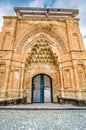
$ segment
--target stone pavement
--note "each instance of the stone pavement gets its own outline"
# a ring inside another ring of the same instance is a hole
[[[70,104],[64,104],[50,103],[36,103],[32,104],[26,104],[22,105],[24,104],[16,105],[12,105],[4,106],[0,106],[0,109],[16,110],[86,110],[86,107],[75,106]]]
[[[36,104],[24,105],[6,106],[0,106],[0,108],[3,108],[0,111],[0,130],[86,130],[86,109],[84,106],[83,109],[79,109],[83,107],[78,107],[70,105],[64,105],[54,104],[50,104],[46,103],[48,104]],[[52,108],[56,108],[58,107],[60,109],[53,109]],[[41,109],[34,109],[33,108],[39,108]],[[14,109],[16,108],[22,108],[20,109]],[[41,108],[45,108],[44,110],[42,109]],[[51,108],[51,109],[46,109],[47,108]],[[78,109],[73,109],[73,108],[77,108]],[[27,109],[28,108],[30,108],[32,109]],[[26,109],[22,109],[25,108],[27,108]],[[7,109],[4,109],[5,108]],[[9,108],[11,109],[8,109]],[[63,108],[65,109],[62,109]]]

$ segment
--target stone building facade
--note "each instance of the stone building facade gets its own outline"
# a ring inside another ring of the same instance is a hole
[[[37,102],[54,102],[54,103],[58,102],[58,98],[57,97],[59,96],[66,99],[82,100],[86,100],[86,54],[82,38],[82,35],[80,34],[79,23],[79,18],[59,18],[47,18],[49,17],[44,18],[38,17],[39,18],[30,17],[6,16],[4,16],[4,21],[2,29],[2,32],[0,32],[0,101],[18,99],[25,97],[27,97],[27,103],[31,103],[36,102],[34,98],[38,96]],[[41,84],[46,84],[47,91],[43,87],[43,93],[40,88]],[[37,89],[39,93],[35,92],[35,88],[37,85],[37,81],[39,85]],[[42,101],[39,100],[41,100],[41,96],[42,96]],[[42,94],[40,97],[40,93],[42,93]],[[46,95],[48,96],[46,99]]]

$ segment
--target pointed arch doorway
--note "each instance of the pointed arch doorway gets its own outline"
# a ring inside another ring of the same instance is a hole
[[[52,81],[51,77],[47,76],[49,75],[42,74],[38,74],[40,75],[35,75],[37,76],[33,77],[32,82],[32,103],[47,103],[52,102]]]

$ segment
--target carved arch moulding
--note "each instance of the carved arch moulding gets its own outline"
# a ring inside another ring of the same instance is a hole
[[[28,50],[28,54],[30,49],[31,52],[31,50],[34,46],[35,45],[39,44],[37,45],[44,45],[42,44],[49,46],[50,47],[52,51],[56,51],[54,50],[57,49],[56,52],[57,50],[58,55],[61,51],[61,48],[60,47],[56,45],[56,42],[51,40],[50,37],[47,37],[43,34],[39,34],[39,35],[34,37],[32,41],[28,44],[28,41],[26,44],[23,48],[22,50],[25,50],[23,51]],[[53,48],[54,48],[55,49],[53,49]]]
[[[28,45],[30,41],[31,42],[33,37],[36,37],[41,34],[45,35],[48,39],[54,39],[53,43],[55,41],[58,45],[59,43],[60,48],[61,47],[64,54],[68,53],[68,47],[66,45],[67,42],[66,41],[64,37],[64,36],[59,33],[58,34],[53,31],[52,32],[52,28],[49,32],[49,29],[46,29],[46,27],[41,27],[43,28],[36,28],[32,31],[30,32],[26,32],[25,35],[21,36],[20,39],[16,42],[15,49],[16,53],[20,53],[24,45],[28,42]]]

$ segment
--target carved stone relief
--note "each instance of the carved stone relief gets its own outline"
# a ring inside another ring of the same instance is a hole
[[[3,43],[3,47],[2,47],[4,50],[11,49],[10,46],[11,48],[10,44],[11,46],[11,33],[10,32],[6,32],[4,38]]]
[[[3,41],[3,45],[0,51],[0,91],[4,90],[6,89],[8,96],[7,98],[10,98],[8,93],[12,93],[11,95],[16,92],[19,96],[23,97],[24,95],[28,96],[31,102],[32,79],[34,76],[42,73],[50,76],[52,79],[53,98],[57,103],[57,96],[61,94],[64,97],[70,97],[74,98],[75,95],[77,90],[81,91],[82,95],[85,93],[86,89],[86,58],[86,54],[84,50],[83,49],[83,53],[80,49],[81,44],[83,44],[80,37],[78,36],[81,36],[77,25],[77,21],[76,17],[75,20],[70,18],[67,20],[68,26],[66,24],[66,19],[57,19],[50,21],[46,19],[42,20],[42,18],[39,18],[39,20],[35,19],[35,20],[30,19],[6,18],[5,19],[4,25],[1,36],[1,41]],[[12,50],[13,54],[9,49],[12,49],[11,41],[14,40],[14,50]],[[14,31],[15,35],[11,34],[13,28],[15,28]],[[15,26],[15,22],[17,23]],[[75,29],[75,33],[73,33],[74,31]],[[6,65],[5,67],[5,63],[6,61]],[[25,94],[22,93],[25,92]],[[71,51],[74,50],[76,51]],[[12,53],[12,58],[11,56]]]
[[[10,25],[12,22],[12,20],[10,19],[5,19],[4,24],[6,25]]]
[[[76,50],[80,50],[80,48],[78,36],[76,33],[73,33],[72,36],[72,47],[75,47],[72,49]]]
[[[4,82],[5,74],[5,65],[0,65],[0,89],[1,91],[4,86]]]
[[[78,77],[79,85],[81,90],[86,89],[86,79],[84,70],[82,65],[78,65],[78,70],[77,74],[78,72]]]
[[[15,89],[17,88],[17,91],[19,89],[20,79],[20,73],[18,69],[15,69],[13,72],[12,84],[12,88]]]
[[[24,45],[28,40],[30,38],[34,35],[38,34],[42,32],[44,32],[46,36],[46,34],[47,34],[54,38],[55,38],[58,43],[57,47],[58,46],[60,46],[61,50],[62,48],[63,53],[67,54],[65,53],[69,52],[67,51],[67,47],[66,47],[62,38],[63,37],[59,38],[61,37],[59,36],[53,31],[52,30],[53,26],[51,23],[50,25],[44,26],[37,28],[30,32],[25,35],[25,38],[24,36],[22,40],[21,38],[21,42],[20,40],[17,47],[17,53],[20,53]]]
[[[3,61],[0,61],[0,64],[4,64],[5,63],[2,59],[7,55],[9,54],[9,51],[0,51],[0,59]]]
[[[71,70],[67,69],[65,70],[64,71],[64,83],[65,89],[67,89],[71,87],[71,82],[70,71]]]
[[[45,69],[51,69],[50,66],[56,66],[57,68],[58,62],[58,58],[55,53],[54,54],[51,48],[47,42],[46,40],[41,39],[40,38],[32,48],[31,53],[27,59],[27,63],[26,63],[28,67],[31,66],[33,66],[34,64],[34,68],[36,64],[36,69],[37,67],[37,65],[41,67],[41,69],[43,65]]]
[[[0,64],[1,66],[5,65],[5,61],[4,60],[0,60]]]

